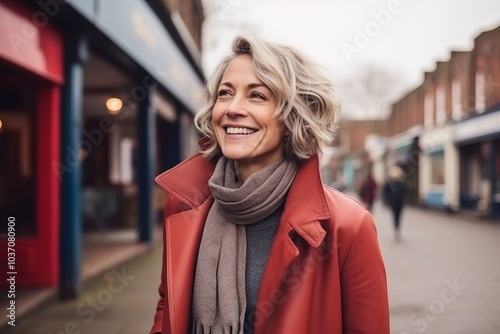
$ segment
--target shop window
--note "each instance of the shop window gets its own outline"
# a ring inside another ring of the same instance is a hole
[[[441,125],[445,123],[446,121],[446,113],[445,92],[443,86],[439,86],[436,91],[436,123]]]
[[[33,95],[31,91],[21,90],[3,90],[0,100],[0,150],[1,154],[0,163],[0,212],[16,218],[16,234],[21,235],[33,235],[36,231],[36,211],[35,200],[36,180],[35,173],[36,169],[35,158],[35,114],[29,103]],[[0,233],[6,233],[7,224],[3,224]]]
[[[484,72],[479,70],[476,72],[475,79],[475,106],[477,113],[481,113],[485,111],[486,98],[485,93],[485,79]]]
[[[109,176],[109,158],[110,154],[109,145],[109,135],[99,130],[99,120],[87,120],[84,129],[82,129],[82,136],[80,154],[83,160],[83,186],[100,187],[106,186],[110,184]]]
[[[460,81],[458,79],[454,79],[452,82],[452,116],[454,120],[460,120],[461,116],[462,116],[461,87]]]
[[[128,137],[122,139],[120,145],[121,159],[120,163],[121,169],[120,178],[120,182],[125,185],[129,185],[136,181],[137,170],[135,170],[137,166],[135,166],[133,158],[136,150],[136,142],[134,138],[126,138]]]
[[[431,93],[427,93],[426,95],[425,93],[424,104],[424,125],[427,127],[432,126],[434,123],[434,98],[432,94]]]
[[[479,155],[481,170],[481,178],[487,180],[489,179],[491,174],[490,171],[491,171],[490,166],[490,150],[492,150],[492,142],[483,142],[479,144],[480,146],[479,145],[480,157]]]
[[[137,141],[134,135],[135,125],[116,122],[112,131],[108,133],[99,130],[101,119],[95,118],[87,118],[82,132],[83,182],[82,208],[83,212],[83,228],[85,232],[118,229],[135,225],[137,213]]]
[[[461,193],[469,195],[477,196],[479,193],[479,188],[481,172],[481,167],[480,156],[479,152],[480,148],[479,144],[475,144],[471,145],[465,146],[461,149]]]
[[[445,181],[444,176],[444,155],[443,151],[437,151],[439,152],[435,152],[430,155],[431,161],[431,173],[432,177],[431,182],[434,185],[444,185]]]

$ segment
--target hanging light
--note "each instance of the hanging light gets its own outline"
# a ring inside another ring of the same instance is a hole
[[[2,130],[3,124],[2,120],[0,118],[0,132]]]
[[[109,113],[113,115],[115,115],[119,113],[123,106],[123,102],[120,98],[114,97],[110,97],[112,98],[108,98],[106,102],[106,107]]]

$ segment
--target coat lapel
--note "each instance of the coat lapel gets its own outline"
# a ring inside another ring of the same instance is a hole
[[[171,195],[175,197],[190,208],[194,208],[200,206],[211,194],[208,185],[208,181],[212,174],[215,167],[213,162],[204,158],[200,153],[197,153],[182,162],[174,167],[166,171],[155,178],[156,182]]]
[[[320,246],[326,235],[320,221],[330,219],[331,215],[327,204],[319,171],[319,163],[317,157],[313,157],[300,167],[289,191],[277,234],[271,248],[266,268],[263,274],[257,301],[257,307],[254,328],[255,334],[263,333],[266,320],[272,313],[274,308],[283,302],[284,295],[280,288],[287,275],[288,270],[300,253],[299,249],[292,239],[295,233],[304,239],[310,247],[316,248]]]
[[[207,216],[213,200],[210,198],[197,208],[179,213],[172,216],[167,220],[166,228],[167,266],[167,277],[168,301],[171,326],[174,333],[187,333],[189,325],[189,318],[191,311],[192,289],[194,281],[195,266],[204,225]]]
[[[170,215],[167,219],[165,227],[165,244],[167,257],[166,261],[167,269],[167,294],[171,328],[173,333],[187,333],[188,331],[191,308],[192,291],[196,262],[205,221],[213,201],[208,188],[208,181],[213,172],[214,164],[197,153],[173,168],[159,175],[155,180],[163,188],[183,204],[178,207],[168,208]]]

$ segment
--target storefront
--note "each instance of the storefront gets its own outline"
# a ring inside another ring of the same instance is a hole
[[[486,217],[500,219],[500,110],[485,114],[482,114],[455,124],[453,130],[453,139],[455,143],[459,148],[460,154],[460,209],[475,211]]]
[[[426,206],[455,211],[459,208],[458,184],[459,170],[458,162],[459,160],[458,151],[452,140],[452,128],[448,125],[428,129],[423,132],[419,142],[420,147],[422,150],[421,160],[420,187],[420,196],[423,202]]]
[[[0,151],[2,155],[0,162],[0,211],[7,215],[1,219],[15,218],[16,236],[16,285],[21,286],[56,286],[59,278],[59,213],[60,203],[58,174],[53,168],[53,163],[59,161],[60,138],[59,134],[60,118],[60,97],[63,80],[63,39],[59,30],[33,9],[13,0],[0,0],[0,86],[2,98],[0,100]],[[5,252],[7,243],[2,242],[0,264],[1,268],[7,268]],[[2,235],[6,232],[7,224],[2,224]],[[0,284],[5,285],[6,281],[2,279]]]
[[[65,44],[65,86],[63,92],[62,147],[77,153],[78,162],[72,172],[62,174],[61,244],[62,256],[61,294],[65,299],[77,296],[81,280],[83,241],[82,231],[107,231],[119,228],[129,228],[137,230],[137,242],[151,244],[157,216],[154,204],[154,177],[160,171],[180,161],[183,157],[183,119],[194,115],[202,105],[204,88],[203,79],[171,36],[167,28],[147,2],[140,0],[69,0],[58,6],[61,14],[55,17],[61,25],[70,27],[69,21],[80,22],[78,26],[67,30]]]
[[[202,105],[204,89],[203,76],[169,33],[170,28],[147,3],[141,0],[73,0],[52,2],[0,0],[0,83],[2,97],[0,101],[0,149],[9,159],[2,158],[0,164],[0,210],[16,219],[17,239],[17,268],[19,286],[59,286],[62,297],[72,298],[78,294],[82,278],[82,231],[92,229],[96,230],[125,226],[135,228],[137,232],[136,242],[151,244],[156,218],[153,205],[154,175],[185,158],[196,142],[191,120]],[[120,109],[107,104],[112,98],[119,99]],[[6,256],[1,256],[0,265],[6,267]]]

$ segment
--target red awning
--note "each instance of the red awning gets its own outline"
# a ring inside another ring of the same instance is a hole
[[[63,48],[62,37],[60,33],[50,22],[51,18],[45,11],[34,12],[31,8],[12,0],[0,0],[0,59],[26,70],[55,83],[60,84],[63,82]]]

